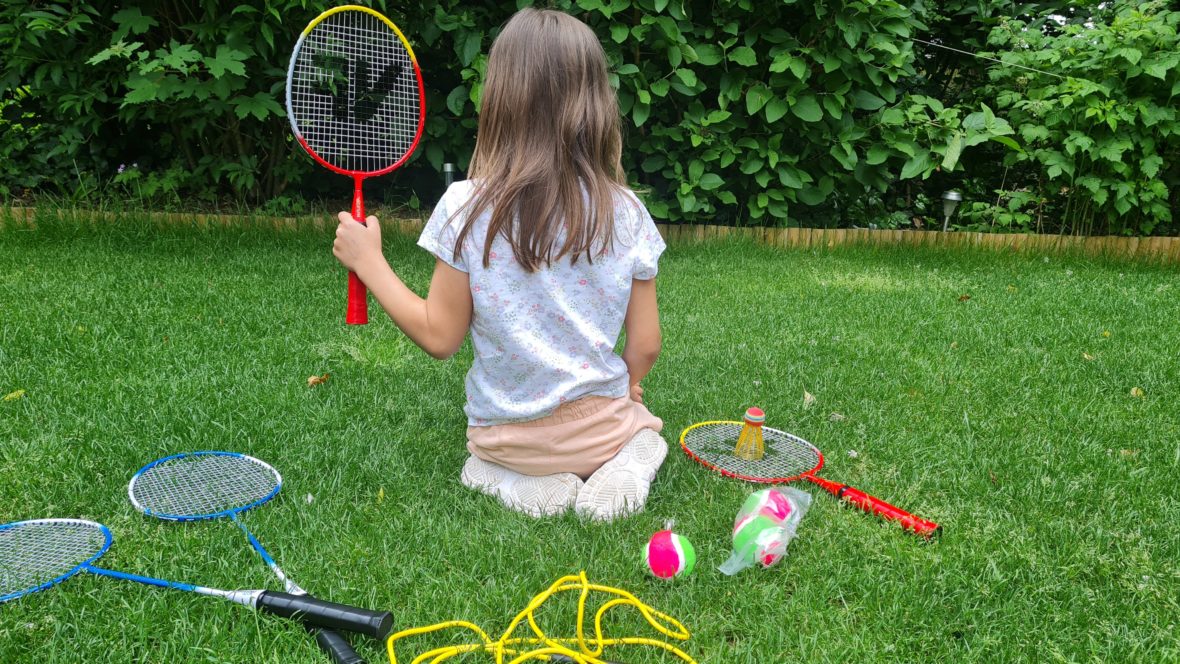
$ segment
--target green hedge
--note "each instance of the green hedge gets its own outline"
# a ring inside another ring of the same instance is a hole
[[[1161,2],[1142,3],[880,0],[557,0],[551,5],[578,15],[601,36],[612,66],[625,119],[625,166],[659,219],[737,224],[921,226],[941,221],[940,191],[951,187],[964,190],[963,227],[1141,233],[1175,232],[1177,121],[1170,104],[1180,80],[1175,67],[1178,14]],[[329,4],[290,0],[243,4],[212,0],[185,3],[9,1],[0,13],[0,195],[25,188],[83,197],[96,190],[180,207],[234,198],[279,209],[316,196],[345,199],[347,186],[315,169],[291,142],[281,106],[286,60],[298,31]],[[474,141],[476,107],[488,48],[499,27],[523,2],[423,1],[413,5],[368,2],[389,15],[414,43],[427,85],[428,133],[413,163],[373,190],[388,201],[434,201],[444,160],[465,165]],[[927,43],[986,53],[1004,64],[966,56]]]

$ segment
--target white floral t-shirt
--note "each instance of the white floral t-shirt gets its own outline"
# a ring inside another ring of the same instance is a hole
[[[649,280],[657,275],[657,261],[666,246],[645,207],[629,192],[620,195],[615,207],[615,237],[612,251],[589,262],[583,256],[572,266],[568,256],[530,274],[517,263],[506,240],[500,236],[493,241],[488,268],[483,265],[484,243],[491,213],[483,213],[466,237],[458,260],[454,255],[455,240],[464,221],[461,215],[447,221],[474,193],[472,181],[459,181],[448,188],[420,236],[417,244],[448,264],[468,274],[473,304],[471,332],[475,360],[466,377],[466,412],[470,426],[485,426],[531,420],[546,416],[563,403],[591,395],[619,398],[628,395],[629,384],[626,365],[614,351],[630,298],[632,279]]]

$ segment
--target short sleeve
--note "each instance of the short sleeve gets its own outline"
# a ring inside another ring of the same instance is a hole
[[[457,198],[457,188],[460,183],[455,183],[447,191],[434,209],[418,240],[418,245],[452,267],[465,273],[469,272],[462,254],[455,256],[455,241],[462,223],[461,219],[451,219],[454,210],[463,204]]]
[[[635,236],[635,242],[632,253],[634,259],[632,273],[633,279],[646,280],[654,279],[658,271],[658,261],[666,247],[665,243],[647,209],[640,203],[638,207],[639,218]]]

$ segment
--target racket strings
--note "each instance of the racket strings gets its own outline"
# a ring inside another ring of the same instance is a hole
[[[149,468],[136,478],[132,491],[132,497],[141,508],[155,516],[190,517],[206,517],[242,509],[263,500],[274,493],[281,481],[275,470],[247,457],[224,455],[190,455],[170,460]]]
[[[337,168],[353,172],[372,172],[384,169],[405,157],[414,146],[420,122],[420,106],[417,76],[411,55],[396,33],[377,17],[362,11],[342,11],[318,23],[305,36],[293,63],[288,94],[293,123],[312,151]]]
[[[742,426],[740,422],[705,423],[685,433],[684,444],[687,449],[707,465],[729,473],[753,479],[782,479],[793,478],[817,469],[821,463],[822,457],[816,448],[802,439],[780,430],[763,427],[764,456],[757,460],[745,459],[735,453]]]
[[[0,598],[34,588],[50,582],[89,560],[104,549],[108,540],[100,525],[91,523],[61,520],[25,522],[0,530]]]

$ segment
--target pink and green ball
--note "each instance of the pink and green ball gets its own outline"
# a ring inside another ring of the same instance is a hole
[[[669,530],[663,530],[654,534],[650,540],[645,550],[645,559],[650,570],[657,577],[667,579],[677,576],[690,574],[695,566],[696,556],[693,546],[687,539]]]
[[[779,561],[783,555],[782,549],[784,530],[782,522],[771,517],[758,514],[751,514],[739,519],[733,530],[733,550],[751,564],[758,563],[765,567],[770,567]]]
[[[750,495],[740,509],[738,516],[739,522],[744,516],[757,515],[766,516],[780,522],[786,521],[794,509],[793,505],[783,493],[773,488],[769,488],[754,493]]]

